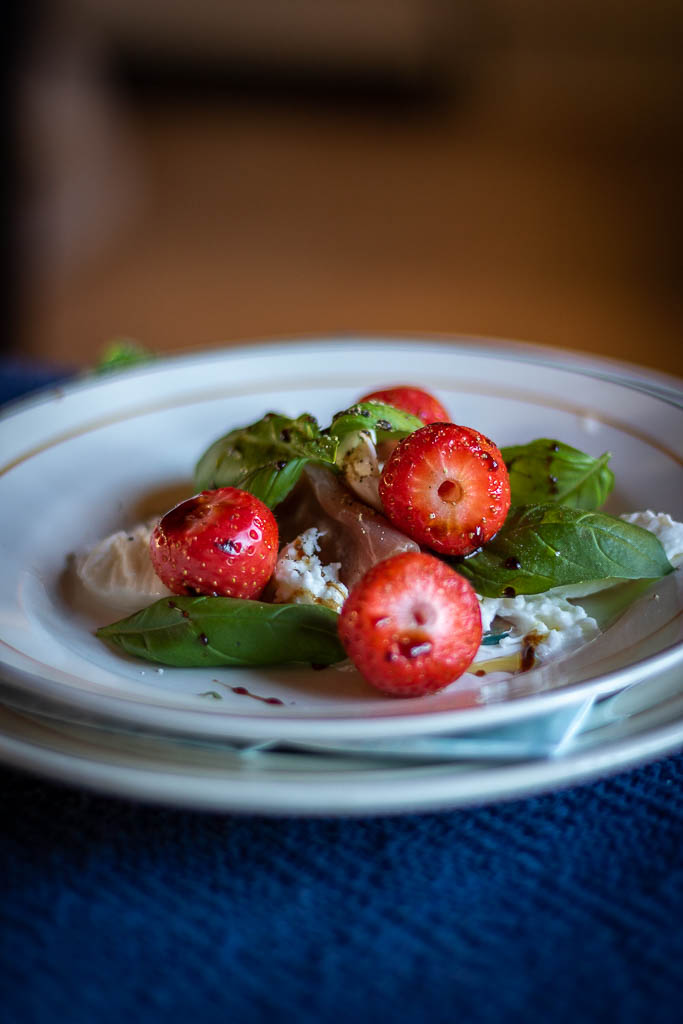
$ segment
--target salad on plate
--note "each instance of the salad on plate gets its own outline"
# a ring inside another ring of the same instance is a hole
[[[608,453],[592,456],[550,437],[502,448],[474,428],[457,424],[435,397],[416,387],[397,386],[366,394],[322,428],[313,416],[270,413],[253,424],[235,428],[211,444],[196,464],[194,493],[158,519],[113,534],[75,558],[79,584],[125,616],[97,630],[100,639],[127,653],[168,666],[197,667],[299,663],[355,667],[369,684],[392,696],[415,697],[440,691],[466,673],[519,672],[560,657],[595,639],[630,603],[679,565],[683,554],[683,526],[664,513],[636,512],[616,517],[601,510],[614,484]],[[595,595],[607,594],[604,616],[595,614]]]

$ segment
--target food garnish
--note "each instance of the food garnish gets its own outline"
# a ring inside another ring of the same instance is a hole
[[[437,692],[463,674],[472,661],[481,644],[482,630],[479,604],[474,590],[461,576],[430,554],[404,553],[379,563],[368,572],[352,591],[342,609],[339,621],[339,632],[345,649],[365,679],[381,691],[398,697],[414,697]]]
[[[471,553],[489,541],[502,526],[510,506],[510,489],[507,470],[500,451],[487,437],[470,428],[447,423],[435,423],[419,429],[398,444],[383,470],[379,484],[380,499],[390,521],[420,543],[443,554],[463,556]]]
[[[361,403],[370,402],[378,402],[395,407],[416,416],[425,424],[436,422],[451,422],[451,417],[442,404],[431,394],[421,389],[409,386],[397,386],[372,392],[360,399]]]
[[[270,509],[250,493],[229,486],[218,490],[205,491],[178,504],[162,518],[152,533],[150,551],[155,570],[164,584],[175,594],[198,594],[251,599],[259,596],[273,573],[278,552],[278,526]]]
[[[267,665],[290,662],[331,665],[349,656],[365,679],[384,693],[403,697],[435,693],[466,672],[479,651],[519,643],[518,622],[533,622],[536,654],[555,657],[565,643],[575,646],[597,636],[599,624],[571,599],[627,580],[652,581],[674,569],[654,529],[599,511],[615,484],[607,452],[596,458],[549,437],[502,449],[475,428],[454,424],[437,398],[420,389],[403,386],[374,391],[333,417],[325,429],[307,412],[294,418],[272,412],[248,426],[235,428],[212,444],[197,463],[195,481],[199,492],[167,513],[154,529],[149,551],[157,576],[174,593],[97,632],[99,637],[133,655],[174,666]],[[660,532],[678,526],[665,517],[646,513]]]

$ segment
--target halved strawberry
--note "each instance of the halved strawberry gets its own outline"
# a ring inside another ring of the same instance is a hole
[[[419,543],[447,555],[467,555],[490,540],[503,524],[510,506],[510,488],[508,474],[501,453],[492,441],[471,428],[445,423],[435,423],[422,428],[400,441],[384,467],[379,484],[379,494],[386,515],[394,525]]]
[[[359,402],[376,401],[390,405],[416,416],[426,424],[434,422],[451,422],[451,417],[439,401],[426,391],[414,387],[404,386],[398,386],[376,391],[366,395]]]
[[[278,528],[272,512],[264,503],[250,493],[234,488],[226,487],[221,489],[205,491],[177,505],[163,517],[152,533],[150,552],[155,571],[165,585],[176,594],[200,594],[246,598],[258,597],[274,571],[278,548]]]
[[[409,552],[397,555],[379,563],[369,570],[351,592],[342,609],[339,622],[339,634],[346,651],[366,680],[387,694],[403,697],[414,697],[437,692],[459,677],[470,665],[481,643],[482,630],[479,603],[473,588],[465,579],[441,561],[429,554]]]

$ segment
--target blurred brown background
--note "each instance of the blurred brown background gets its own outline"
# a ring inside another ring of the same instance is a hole
[[[682,107],[683,6],[676,0],[484,0],[253,0],[56,0],[33,5],[16,44],[17,186],[14,210],[15,318],[10,347],[23,355],[84,366],[94,360],[111,337],[127,335],[162,353],[246,339],[342,331],[476,333],[529,340],[620,358],[681,374]]]

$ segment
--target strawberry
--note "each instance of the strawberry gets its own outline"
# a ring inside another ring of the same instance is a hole
[[[155,571],[165,585],[176,594],[200,594],[246,598],[258,598],[274,570],[278,548],[278,528],[273,514],[266,505],[250,493],[230,487],[205,491],[178,504],[163,517],[152,533],[150,552]]]
[[[380,499],[385,513],[393,525],[421,544],[444,554],[466,556],[491,539],[504,523],[510,504],[510,488],[507,470],[500,452],[493,442],[473,429],[453,424],[435,423],[419,429],[399,442],[384,467],[379,484]]]
[[[427,424],[434,422],[450,422],[451,418],[442,405],[431,395],[427,392],[417,388],[405,386],[398,386],[373,392],[360,399],[361,402],[376,401],[390,405],[403,411],[413,414]]]
[[[459,677],[471,663],[481,643],[482,629],[479,603],[471,584],[440,560],[426,553],[407,552],[389,558],[373,566],[353,589],[343,606],[338,627],[343,646],[365,679],[380,690],[393,696],[414,697],[437,692]]]

